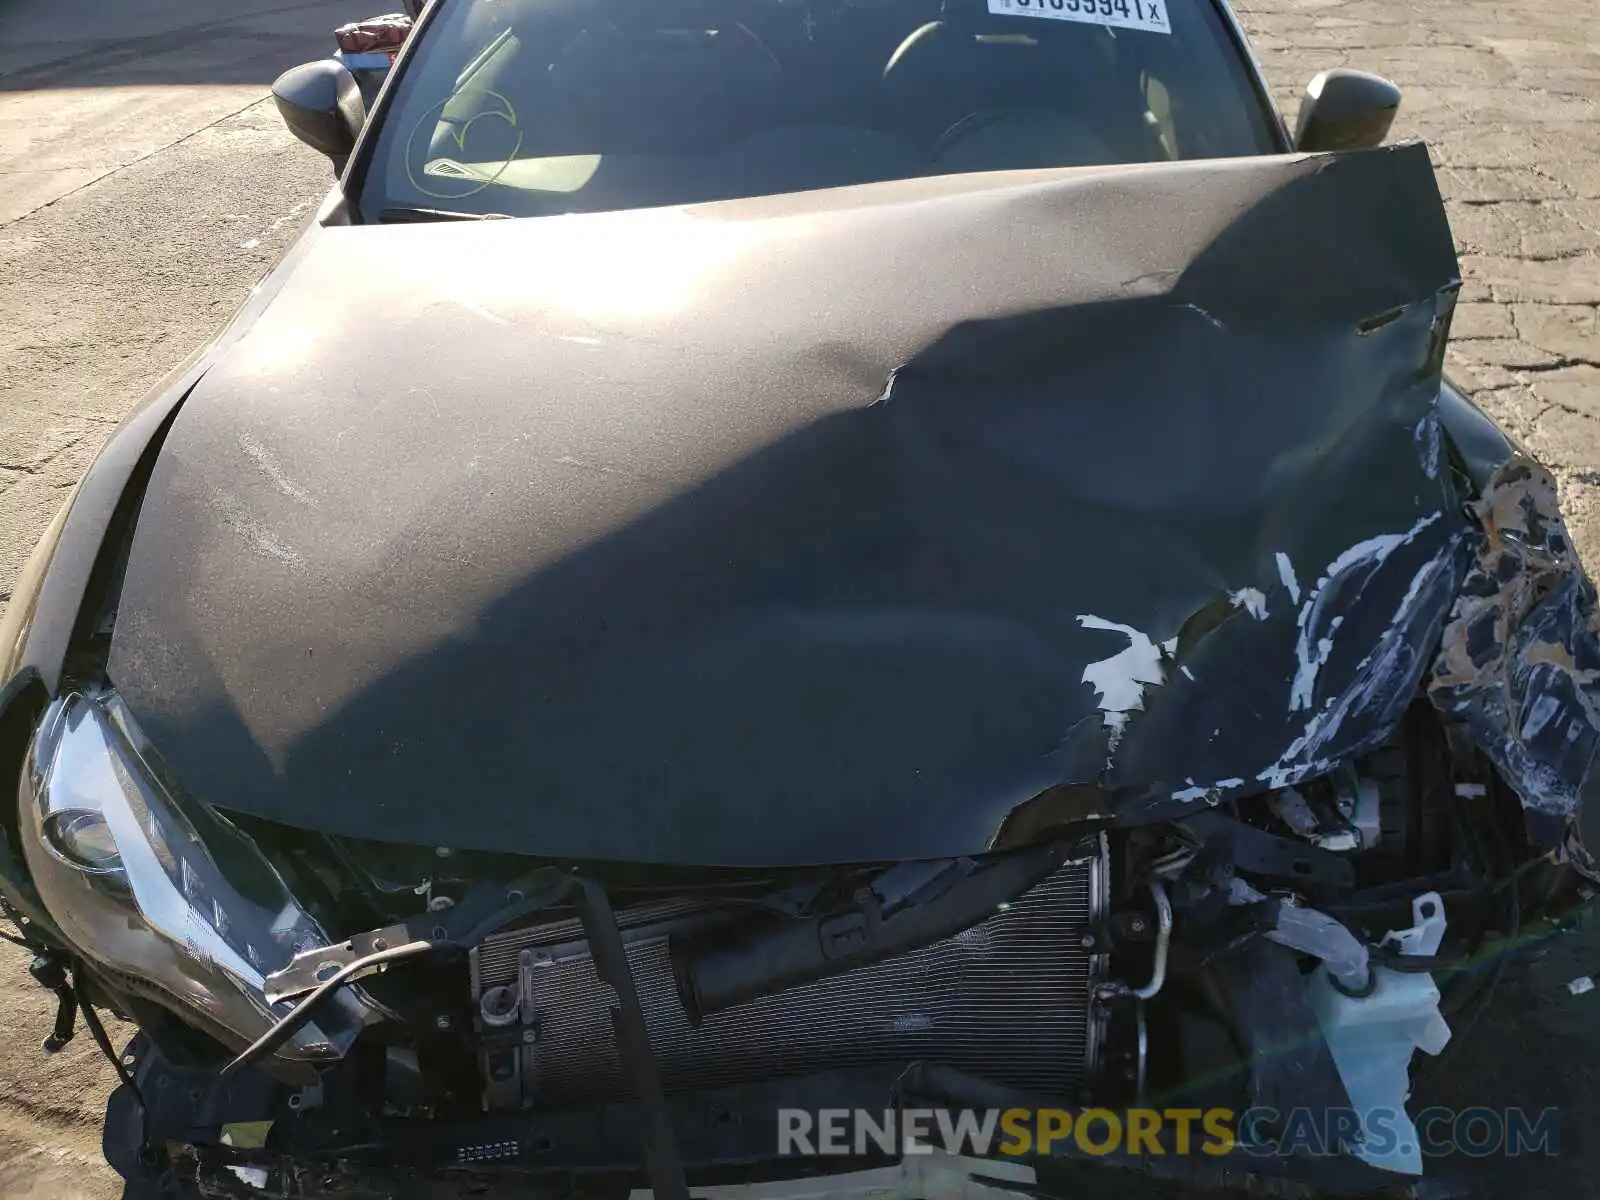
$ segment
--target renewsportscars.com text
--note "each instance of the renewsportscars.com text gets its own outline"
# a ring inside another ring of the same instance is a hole
[[[1425,1157],[1557,1154],[1558,1111],[1478,1108],[1428,1108],[1414,1115],[1414,1136],[1401,1111],[1381,1108],[1359,1113],[1351,1109],[1308,1110],[1193,1108],[1108,1110],[1103,1108],[974,1110],[910,1109],[876,1111],[841,1109],[779,1109],[777,1151],[782,1155],[821,1157],[943,1152],[974,1157],[1048,1155],[1053,1152],[1110,1155],[1340,1154],[1359,1144],[1377,1154],[1419,1149]]]

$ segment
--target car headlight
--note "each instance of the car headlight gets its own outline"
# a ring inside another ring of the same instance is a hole
[[[267,1003],[262,980],[300,952],[329,941],[291,896],[281,877],[244,833],[206,807],[182,804],[159,782],[128,713],[114,693],[69,694],[50,705],[34,734],[22,775],[20,800],[24,853],[39,894],[64,934],[84,956],[125,980],[136,980],[166,997],[216,1034],[251,1042],[289,1009]],[[317,1061],[341,1057],[359,1031],[369,1010],[360,997],[346,989],[277,1053],[289,1059]]]

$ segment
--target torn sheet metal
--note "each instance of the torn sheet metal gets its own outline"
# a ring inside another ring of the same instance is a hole
[[[1239,695],[1232,712],[1250,712],[1246,705],[1276,703],[1286,710],[1275,724],[1258,710],[1252,714],[1253,742],[1225,738],[1226,720],[1215,727],[1204,748],[1221,747],[1220,763],[1209,776],[1190,774],[1164,795],[1147,786],[1138,802],[1145,812],[1170,811],[1170,804],[1214,804],[1231,797],[1284,788],[1328,773],[1343,761],[1378,748],[1393,731],[1425,673],[1462,575],[1464,527],[1451,512],[1420,519],[1411,529],[1364,540],[1334,558],[1292,617],[1292,656],[1274,690],[1262,683],[1270,673],[1236,672],[1225,688],[1212,687],[1206,692]],[[1130,739],[1167,722],[1207,718],[1186,713],[1182,687],[1168,685],[1169,695],[1148,694],[1144,700],[1152,715],[1131,728]],[[1191,742],[1188,748],[1196,766],[1206,756]],[[1310,671],[1305,646],[1317,647]],[[1276,743],[1262,733],[1267,728],[1278,730]],[[1428,547],[1421,555],[1414,542]]]
[[[1519,454],[1496,469],[1472,508],[1483,528],[1478,551],[1445,627],[1428,686],[1433,703],[1446,715],[1459,720],[1523,802],[1530,834],[1541,847],[1558,848],[1569,843],[1579,808],[1592,784],[1596,753],[1600,746],[1600,618],[1595,589],[1583,570],[1559,510],[1555,480],[1545,468]],[[1579,864],[1592,871],[1586,853]]]
[[[740,866],[950,857],[982,851],[1028,800],[1073,784],[1097,789],[1125,823],[1188,816],[1204,799],[1299,778],[1388,734],[1449,607],[1465,519],[1446,470],[1429,474],[1425,428],[1439,391],[1436,344],[1460,272],[1426,148],[934,178],[700,206],[522,220],[322,229],[271,304],[192,393],[171,426],[141,506],[107,670],[169,768],[195,796],[276,822],[351,836],[568,858]],[[1138,633],[1161,658],[1120,659],[1130,635],[1078,622],[1081,613]],[[1312,670],[1297,688],[1303,612]],[[254,530],[295,555],[267,555]]]

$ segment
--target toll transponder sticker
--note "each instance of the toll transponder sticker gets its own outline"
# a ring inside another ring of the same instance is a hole
[[[1171,33],[1166,0],[987,0],[988,12],[993,15],[1037,18],[1079,22],[1165,34]]]

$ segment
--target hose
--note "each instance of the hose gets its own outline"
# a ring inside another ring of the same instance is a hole
[[[1154,879],[1148,884],[1157,910],[1157,935],[1152,957],[1151,975],[1147,983],[1138,989],[1121,982],[1105,983],[1095,991],[1101,1000],[1111,1000],[1121,997],[1130,997],[1143,1002],[1155,998],[1164,987],[1173,923],[1173,915],[1170,901],[1163,883]]]

